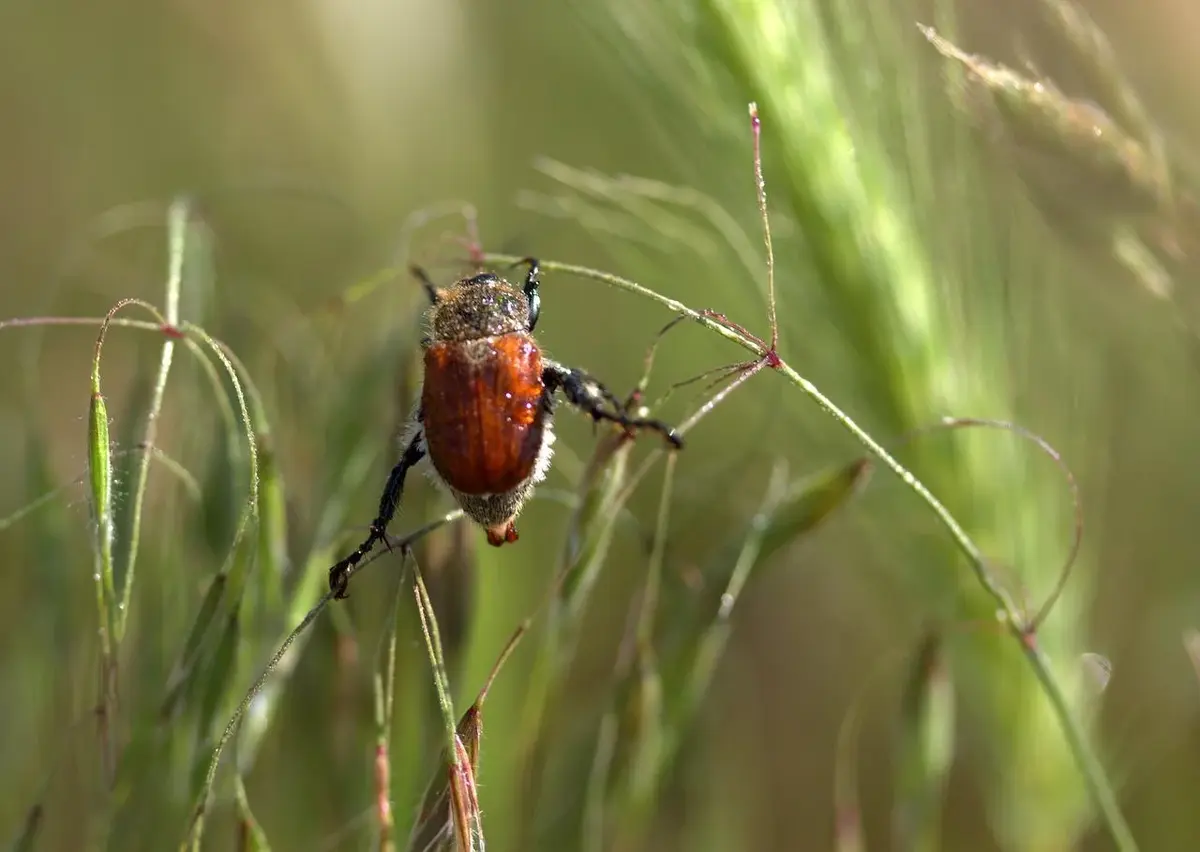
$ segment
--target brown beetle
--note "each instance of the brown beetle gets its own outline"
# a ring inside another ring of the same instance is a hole
[[[552,456],[554,394],[561,389],[567,401],[597,420],[608,420],[626,428],[658,430],[675,449],[684,445],[676,431],[661,421],[629,416],[616,396],[586,373],[544,358],[532,334],[540,313],[539,262],[527,257],[528,272],[521,290],[489,271],[462,279],[449,289],[438,288],[420,268],[412,268],[431,300],[431,336],[424,339],[424,377],[422,392],[403,439],[404,453],[390,474],[368,536],[356,550],[331,568],[328,581],[336,597],[344,597],[349,570],[386,537],[386,529],[397,509],[408,470],[428,462],[428,475],[453,496],[466,515],[485,529],[488,542],[495,547],[518,539],[514,521],[536,484],[545,477]]]

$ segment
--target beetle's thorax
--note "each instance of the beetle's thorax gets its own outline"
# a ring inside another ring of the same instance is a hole
[[[490,274],[483,274],[460,281],[450,288],[440,291],[431,315],[433,339],[443,341],[463,341],[483,338],[525,330],[529,324],[529,307],[524,293],[497,276]]]

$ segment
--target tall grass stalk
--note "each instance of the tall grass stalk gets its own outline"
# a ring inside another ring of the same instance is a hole
[[[647,65],[692,109],[697,122],[732,137],[733,98],[758,101],[768,127],[765,154],[775,207],[793,218],[803,237],[804,257],[779,289],[781,317],[800,310],[809,292],[823,300],[835,329],[836,362],[873,425],[904,432],[950,414],[1020,419],[1010,377],[1021,358],[1004,326],[1011,310],[1004,270],[1015,265],[998,253],[985,201],[989,188],[936,90],[930,92],[918,70],[919,35],[901,13],[870,3],[824,4],[778,0],[682,0],[650,10],[624,0],[612,0],[608,7]],[[947,649],[957,687],[964,692],[989,757],[984,780],[992,824],[1004,847],[1024,852],[1070,848],[1096,815],[1106,823],[1122,849],[1135,846],[1079,715],[1085,697],[1078,674],[1083,614],[1091,595],[1091,572],[1082,565],[1034,636],[1017,594],[1048,595],[1056,582],[1070,525],[1063,516],[1061,483],[1002,443],[956,442],[950,446],[917,449],[908,484],[936,507],[924,484],[963,517],[965,528],[937,509],[976,572],[971,584],[946,550],[926,553],[904,579],[916,605],[943,622],[986,620],[998,611],[1015,641],[1003,645],[977,633],[956,636]],[[1000,582],[991,565],[1014,566],[1021,586]],[[828,401],[785,366],[784,372],[828,410]],[[866,433],[843,422],[873,453],[882,449]]]

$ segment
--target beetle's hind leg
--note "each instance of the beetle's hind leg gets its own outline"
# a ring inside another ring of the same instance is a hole
[[[673,427],[657,419],[632,417],[626,413],[624,405],[606,388],[597,380],[581,370],[567,367],[552,361],[546,361],[543,371],[543,382],[548,397],[561,388],[568,402],[591,416],[595,421],[606,420],[630,429],[643,429],[659,432],[674,448],[682,448],[683,440]]]
[[[369,535],[357,549],[334,565],[329,572],[329,584],[335,598],[345,598],[349,573],[379,542],[385,540],[387,527],[393,518],[400,503],[407,473],[426,456],[423,430],[418,428],[412,436],[400,461],[393,467],[381,496],[377,516],[371,523]]]

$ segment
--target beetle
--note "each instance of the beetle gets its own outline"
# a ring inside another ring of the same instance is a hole
[[[554,441],[553,417],[557,393],[596,421],[609,421],[629,430],[648,430],[660,433],[674,450],[684,447],[679,432],[660,420],[630,416],[620,401],[590,374],[545,357],[532,334],[540,316],[540,268],[537,259],[527,257],[513,266],[528,266],[523,286],[518,288],[491,271],[461,279],[449,288],[439,288],[421,267],[411,267],[430,300],[428,315],[430,335],[420,340],[424,355],[424,375],[420,394],[402,438],[403,453],[389,475],[366,540],[329,570],[329,585],[335,597],[344,598],[350,571],[382,540],[398,508],[408,472],[419,467],[454,498],[466,516],[484,529],[490,546],[517,542],[516,515],[549,469]]]

